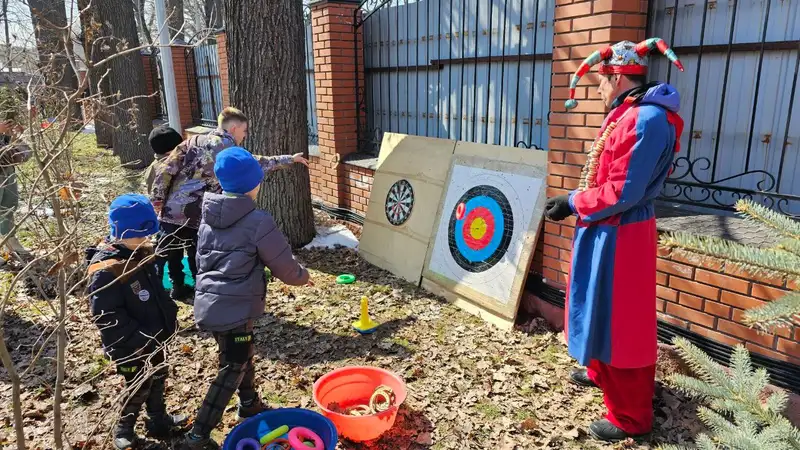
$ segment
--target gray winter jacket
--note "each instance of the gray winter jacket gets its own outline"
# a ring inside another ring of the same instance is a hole
[[[265,308],[266,282],[265,267],[269,268],[273,276],[290,285],[305,285],[309,279],[308,271],[294,259],[291,248],[270,214],[257,208],[254,202],[248,197],[240,195],[208,193],[203,196],[202,219],[199,229],[197,249],[197,265],[198,269],[194,307],[195,321],[201,329],[211,331],[227,331],[261,316]]]

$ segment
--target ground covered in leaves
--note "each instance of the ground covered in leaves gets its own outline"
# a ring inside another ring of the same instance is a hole
[[[338,449],[389,450],[422,449],[569,449],[654,448],[659,442],[684,443],[699,430],[692,403],[660,385],[656,397],[656,431],[650,443],[609,445],[592,440],[587,434],[587,425],[604,414],[601,392],[576,388],[566,381],[573,364],[558,334],[548,330],[540,321],[534,321],[523,331],[504,332],[364,262],[353,249],[300,251],[299,258],[308,266],[317,285],[295,289],[278,282],[270,283],[265,316],[258,321],[255,329],[257,378],[260,392],[270,406],[315,408],[311,391],[313,382],[332,369],[349,365],[371,365],[391,370],[405,378],[410,392],[393,429],[376,442],[357,444],[341,440]],[[100,351],[99,335],[90,318],[85,299],[75,297],[70,302],[64,409],[66,437],[74,448],[105,448],[124,382]],[[31,448],[52,448],[53,392],[55,377],[54,344],[40,344],[53,330],[52,314],[46,314],[47,303],[37,299],[38,291],[21,288],[2,328],[19,371],[30,369],[24,380],[25,433]],[[170,376],[166,393],[170,410],[194,415],[216,371],[216,345],[209,334],[195,330],[191,306],[182,304],[179,318],[183,329],[169,345]],[[15,449],[11,404],[11,388],[6,371],[0,368],[0,448]],[[357,319],[359,299],[366,294],[371,300],[371,314],[382,325],[375,334],[360,337],[349,325]],[[214,435],[220,442],[235,423],[235,398]],[[131,185],[107,173],[96,177],[109,177],[108,196]],[[352,285],[335,285],[335,276],[343,272],[355,273],[359,281]],[[174,442],[149,442],[150,448],[169,448]],[[33,367],[28,367],[33,355],[42,354]],[[108,155],[92,156],[103,161]]]
[[[398,372],[408,383],[409,395],[391,432],[378,441],[366,444],[340,443],[340,449],[497,449],[572,448],[577,449],[650,448],[650,444],[613,447],[588,438],[585,427],[603,413],[601,393],[572,386],[565,380],[574,362],[569,358],[559,336],[540,327],[532,334],[501,331],[372,267],[350,249],[303,251],[299,258],[313,270],[316,287],[290,288],[278,282],[271,283],[266,315],[256,323],[257,379],[263,396],[272,407],[315,407],[311,394],[312,383],[328,371],[346,365],[372,365]],[[70,338],[66,385],[69,398],[64,407],[67,420],[66,433],[73,444],[84,443],[91,435],[98,444],[107,435],[122,382],[100,352],[99,337],[84,305],[76,298],[69,326]],[[166,395],[171,410],[194,414],[216,370],[216,345],[208,334],[193,329],[191,306],[181,305],[180,319],[184,329],[170,346],[171,374]],[[26,432],[38,449],[49,447],[52,414],[53,348],[49,345],[42,360],[25,383]],[[654,441],[680,442],[696,431],[692,407],[674,393],[661,388],[656,402],[657,430]],[[24,361],[40,349],[37,342],[50,327],[47,323],[37,323],[35,311],[18,310],[5,325],[6,340],[14,345],[15,360]],[[357,317],[360,296],[370,296],[373,317],[383,324],[374,335],[358,336],[349,326]],[[12,438],[9,385],[0,373],[0,442],[10,446]],[[222,439],[236,419],[233,401],[215,437]],[[360,279],[351,286],[335,285],[334,277],[346,268]]]

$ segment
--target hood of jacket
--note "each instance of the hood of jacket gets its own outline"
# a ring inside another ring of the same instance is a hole
[[[86,249],[85,254],[87,264],[90,264],[112,259],[125,260],[133,256],[134,252],[123,245],[118,243],[112,243],[105,241],[97,246],[88,248]]]
[[[208,192],[204,195],[202,214],[203,221],[211,227],[224,229],[229,228],[248,214],[256,209],[255,202],[247,196],[227,193],[219,194]]]
[[[663,108],[674,113],[678,113],[680,109],[680,94],[673,86],[667,83],[653,82],[640,86],[636,87],[621,94],[615,101],[611,108],[616,108],[624,102],[626,98],[633,98],[636,103],[643,104],[652,104]]]

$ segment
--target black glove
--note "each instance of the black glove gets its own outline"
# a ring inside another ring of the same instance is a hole
[[[561,221],[574,214],[569,203],[569,195],[562,195],[548,199],[545,206],[545,216],[549,219],[555,221]]]

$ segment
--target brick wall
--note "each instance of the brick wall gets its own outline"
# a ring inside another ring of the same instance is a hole
[[[344,163],[339,166],[333,176],[330,164],[325,168],[326,161],[319,157],[312,157],[310,173],[312,197],[331,206],[349,209],[365,216],[370,195],[370,191],[373,183],[374,171],[370,169]]]
[[[357,78],[362,86],[364,78],[363,58],[359,58],[359,70],[356,74],[355,57],[356,51],[363,52],[363,39],[360,28],[356,37],[357,48],[354,48],[353,21],[359,3],[351,0],[326,0],[312,3],[311,10],[315,73],[315,89],[319,156],[314,158],[312,190],[317,198],[331,205],[365,213],[369,189],[372,183],[373,171],[345,163],[346,157],[358,150],[357,122],[359,111],[356,105],[355,87]]]
[[[800,326],[780,330],[775,334],[762,334],[742,324],[744,310],[759,306],[781,297],[786,291],[787,283],[785,278],[773,279],[751,275],[718,261],[702,261],[678,253],[670,254],[662,249],[658,262],[657,306],[660,319],[727,345],[745,344],[749,350],[777,360],[800,364]]]
[[[177,98],[181,125],[184,130],[193,125],[191,92],[196,90],[196,79],[194,62],[192,53],[185,48],[181,47],[172,47],[171,50],[174,69]]]
[[[226,35],[223,31],[216,36],[217,42],[217,49],[219,60],[219,69],[222,89],[223,107],[230,107],[229,86],[228,58],[227,56]]]
[[[141,55],[144,66],[144,71],[146,83],[147,94],[151,95],[149,99],[151,108],[150,108],[152,119],[156,119],[159,107],[160,98],[158,93],[157,80],[153,80],[153,64],[157,64],[153,56],[145,54]]]
[[[194,64],[190,53],[184,47],[171,47],[173,63],[173,70],[175,79],[179,113],[181,125],[184,130],[193,124],[191,109],[190,89],[192,89],[192,83],[195,83]],[[161,102],[159,90],[158,80],[154,78],[155,71],[153,65],[157,64],[156,57],[151,55],[142,55],[144,67],[147,92],[150,97],[151,110],[153,119],[157,118],[157,110],[161,107],[157,105]]]

